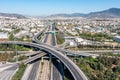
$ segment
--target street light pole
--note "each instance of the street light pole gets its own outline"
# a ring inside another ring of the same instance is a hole
[[[15,45],[15,49],[16,57],[16,62],[18,62],[18,58],[17,51],[17,45]]]
[[[17,51],[17,45],[15,43],[15,48],[16,60],[16,64],[18,62],[18,58]],[[13,33],[14,31],[14,41],[16,41],[15,34],[15,27]]]

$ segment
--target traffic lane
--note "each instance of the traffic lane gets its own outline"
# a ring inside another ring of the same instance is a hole
[[[70,69],[70,71],[73,76],[75,80],[88,80],[88,79],[78,67],[77,65],[73,63],[70,59],[62,54],[62,53],[55,50],[44,45],[36,45],[32,44],[32,46],[36,46],[37,47],[42,48],[47,51],[49,52],[56,57],[61,60],[68,69],[69,71]]]
[[[84,76],[83,73],[81,72],[81,70],[79,70],[79,68],[70,60],[68,58],[65,58],[59,54],[55,52],[48,49],[46,49],[50,51],[52,55],[52,53],[55,53],[55,56],[58,57],[70,71],[73,76],[75,80],[89,80],[87,78],[84,78]],[[53,55],[54,55],[54,54]]]
[[[36,61],[34,64],[33,62],[33,66],[31,71],[27,80],[37,80],[37,74],[38,76],[37,72],[39,68],[40,62],[40,60]]]
[[[56,46],[56,43],[55,36],[56,35],[52,34],[52,46]]]
[[[59,63],[61,62],[55,59],[51,61],[53,62],[53,68],[54,72],[53,70],[53,76],[56,76],[52,78],[54,79],[52,80],[64,80],[62,79],[63,77],[62,78],[63,74],[61,67],[62,69],[61,65],[63,64]]]
[[[10,80],[12,77],[14,73],[15,73],[19,66],[18,64],[13,64],[13,66],[12,66],[9,68],[8,68],[5,70],[1,72],[0,71],[1,76],[0,74],[0,80]]]
[[[26,42],[15,42],[11,41],[8,41],[4,42],[0,42],[0,44],[19,44],[23,45],[36,47],[47,51],[59,59],[60,59],[61,63],[62,61],[65,66],[66,66],[73,76],[75,80],[88,80],[88,79],[78,67],[78,66],[73,63],[69,58],[65,56],[60,52],[55,50],[55,49],[42,44],[38,44]]]
[[[45,39],[44,37],[43,43],[46,43],[49,35],[50,34],[46,34]]]

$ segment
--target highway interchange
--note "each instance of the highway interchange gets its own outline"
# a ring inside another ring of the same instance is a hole
[[[87,76],[83,73],[81,69],[67,57],[61,52],[64,52],[68,54],[66,55],[75,56],[93,56],[97,57],[100,55],[96,54],[91,54],[92,51],[92,53],[97,52],[113,52],[113,50],[104,50],[100,51],[102,50],[86,51],[81,51],[77,52],[76,50],[76,52],[60,48],[56,47],[57,43],[56,45],[56,39],[55,34],[49,34],[47,33],[43,39],[41,43],[39,40],[40,39],[38,39],[41,34],[42,34],[44,30],[40,32],[33,38],[34,40],[32,41],[36,43],[25,42],[19,41],[6,41],[0,42],[0,44],[12,44],[23,45],[33,47],[39,48],[41,50],[46,51],[48,55],[49,54],[56,57],[57,58],[52,60],[51,69],[51,77],[50,75],[51,80],[63,80],[63,76],[62,63],[66,66],[71,73],[75,80],[88,80]],[[32,63],[32,67],[27,78],[23,78],[22,80],[38,80],[38,75],[41,75],[38,73],[40,68],[39,69],[40,65],[40,60],[35,61],[37,62]],[[3,74],[1,75],[0,76],[0,80],[8,80],[12,78],[10,77],[14,75],[12,74],[16,72],[18,68],[18,64],[16,64],[11,67],[6,69],[7,70],[1,71],[0,72],[1,73]],[[53,24],[50,28],[50,26],[48,27],[48,31],[52,32],[53,31],[54,33],[55,28]],[[33,56],[33,59],[38,59],[38,58],[43,57],[40,55],[38,53],[37,57],[35,55],[35,58]],[[49,45],[46,43],[49,39],[51,43]],[[114,50],[114,52],[120,52],[119,50]],[[27,63],[31,62],[30,61],[29,59]],[[43,56],[46,55],[46,53],[43,55]],[[48,38],[51,37],[51,39]]]
[[[59,50],[58,52],[55,48],[51,47],[50,46],[43,43],[39,43],[39,44],[27,42],[15,41],[4,41],[6,42],[2,41],[4,42],[0,42],[0,44],[13,44],[22,45],[34,47],[39,48],[41,50],[47,51],[48,52],[52,55],[59,59],[68,69],[71,73],[75,80],[88,80],[88,79],[79,67],[68,58],[69,57],[64,56],[64,54],[62,54]],[[30,80],[33,80],[31,77]],[[47,36],[45,40],[46,40],[48,36]],[[54,40],[53,44],[55,42]],[[35,70],[37,70],[36,68]]]
[[[60,52],[55,50],[55,49],[42,44],[39,44],[27,42],[13,41],[6,41],[4,42],[0,42],[0,44],[15,44],[19,45],[32,46],[43,50],[47,51],[59,59],[69,70],[73,76],[75,80],[89,80],[87,78],[81,70],[82,69],[78,69],[80,68],[67,57],[65,56]]]

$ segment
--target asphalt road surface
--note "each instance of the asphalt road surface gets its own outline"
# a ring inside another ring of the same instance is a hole
[[[0,80],[11,80],[12,77],[17,70],[18,68],[18,64],[13,64],[12,66],[0,72]]]

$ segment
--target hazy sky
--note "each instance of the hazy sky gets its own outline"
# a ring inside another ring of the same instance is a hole
[[[47,15],[59,13],[86,13],[97,11],[99,11],[114,7],[115,8],[120,8],[120,0],[0,0],[0,12],[9,13],[17,13],[27,15],[32,15],[36,16]]]

